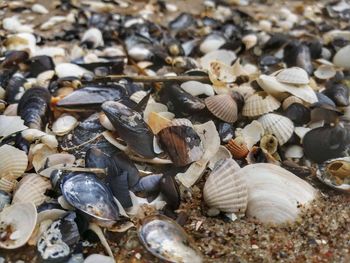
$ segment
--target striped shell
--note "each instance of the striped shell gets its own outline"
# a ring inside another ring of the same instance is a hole
[[[272,96],[263,91],[255,93],[246,100],[243,108],[242,113],[243,116],[252,117],[260,116],[266,113],[271,112],[279,108],[281,104],[279,101]]]
[[[18,116],[10,116],[0,115],[0,137],[6,137],[14,133],[27,129],[28,127],[24,125],[24,120],[23,120]]]
[[[38,206],[44,202],[47,198],[48,197],[44,195],[46,191],[46,190],[51,189],[51,185],[50,181],[43,177],[39,175],[35,174],[29,174],[25,176],[21,179],[21,180],[17,186],[17,189],[15,190],[13,199],[12,203],[31,202]]]
[[[1,178],[0,179],[0,190],[4,191],[8,193],[12,192],[12,191],[16,186],[18,181],[10,176],[5,176]]]
[[[206,182],[203,190],[203,194],[204,200],[209,207],[218,209],[223,212],[230,213],[244,214],[246,210],[248,197],[247,192],[247,186],[243,176],[237,176],[237,171],[241,169],[238,164],[232,159],[227,159],[218,165],[220,166],[216,166],[209,176]]]
[[[205,99],[205,103],[208,109],[213,115],[222,120],[229,123],[233,123],[237,120],[238,110],[236,101],[228,94],[219,94],[221,95],[217,95],[209,97]]]
[[[18,149],[12,146],[6,144],[0,147],[0,178],[4,177],[5,176],[9,176],[15,179],[16,179],[22,175],[25,171],[27,167],[28,162],[28,158],[25,152]]]
[[[260,117],[258,120],[262,125],[265,131],[265,133],[273,134],[277,138],[280,145],[282,145],[286,143],[291,137],[294,131],[294,126],[292,121],[286,117],[276,114],[272,113],[268,113]]]
[[[288,97],[283,101],[282,106],[283,110],[285,110],[291,105],[294,103],[298,103],[303,104],[303,101],[299,98],[295,96],[290,96]]]
[[[236,137],[235,139],[231,139],[225,147],[229,150],[234,158],[239,159],[243,158],[248,155],[249,150],[245,142],[243,137]]]
[[[276,78],[279,82],[296,85],[304,85],[309,84],[309,78],[308,74],[304,69],[297,67],[293,67],[291,68],[283,69],[277,72],[275,72]]]

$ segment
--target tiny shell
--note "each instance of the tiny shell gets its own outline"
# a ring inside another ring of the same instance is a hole
[[[53,123],[52,128],[53,133],[54,133],[59,136],[62,136],[68,133],[74,129],[78,124],[78,122],[76,118],[70,115],[62,115]]]
[[[229,150],[234,158],[239,159],[246,157],[249,151],[243,137],[236,137],[235,139],[231,139],[225,147]]]
[[[346,69],[350,69],[350,62],[349,58],[350,54],[350,45],[348,45],[338,50],[333,59],[333,62],[336,66],[345,68]]]
[[[218,118],[224,121],[229,123],[233,123],[237,120],[238,110],[236,101],[233,99],[231,95],[227,94],[219,94],[221,95],[217,95],[209,97],[205,99],[205,103],[209,111]]]
[[[97,263],[95,262],[104,263],[115,263],[115,262],[114,258],[107,256],[106,256],[99,254],[91,254],[85,259],[83,263]]]
[[[260,147],[268,152],[268,153],[273,154],[277,151],[278,145],[278,141],[276,137],[270,134],[267,134],[263,136],[260,141]]]
[[[287,158],[294,158],[298,159],[303,157],[304,153],[303,152],[303,148],[301,146],[297,145],[290,145],[286,150],[284,156]]]
[[[240,170],[239,165],[232,159],[227,159],[212,170],[205,184],[203,191],[203,196],[204,200],[209,207],[218,209],[223,212],[229,213],[244,214],[246,210],[248,197],[247,186],[245,181],[244,176],[237,176],[236,172]]]
[[[251,124],[246,125],[243,129],[237,129],[236,132],[236,136],[243,136],[245,142],[246,142],[248,149],[251,149],[255,143],[256,144],[260,140],[264,133],[264,129],[260,122],[259,122],[255,120],[250,123]]]
[[[325,65],[320,65],[314,73],[315,76],[319,79],[329,79],[335,76],[336,75],[336,71],[333,65],[327,65],[323,64]]]
[[[0,178],[2,177],[9,176],[14,179],[16,179],[20,177],[25,171],[27,167],[28,163],[28,158],[25,152],[18,149],[12,146],[6,144],[0,147]]]
[[[59,78],[70,77],[75,77],[80,78],[85,74],[92,74],[91,72],[75,64],[69,63],[60,63],[62,64],[58,64],[55,68],[55,71],[57,75]]]
[[[244,105],[243,107],[242,114],[243,116],[252,117],[260,116],[266,113],[272,112],[280,107],[281,103],[276,99],[272,96],[263,91],[262,92],[258,92],[251,96],[246,100]]]
[[[248,50],[255,46],[257,44],[258,40],[257,36],[254,34],[249,34],[242,37],[242,41],[244,44],[246,48],[246,50]]]
[[[293,122],[289,119],[283,116],[276,114],[272,113],[268,113],[260,117],[258,120],[262,125],[266,133],[269,133],[275,135],[278,140],[280,145],[282,145],[286,143],[291,137],[294,131],[294,127]]]
[[[274,73],[276,77],[277,80],[283,83],[299,85],[304,85],[309,84],[310,80],[309,79],[308,74],[304,69],[297,67],[293,67],[291,68],[283,69],[280,71]]]

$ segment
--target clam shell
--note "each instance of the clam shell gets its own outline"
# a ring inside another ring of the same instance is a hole
[[[262,92],[258,92],[251,96],[246,100],[244,105],[243,107],[242,114],[243,116],[252,117],[260,116],[266,113],[272,112],[280,107],[281,103],[276,99],[272,96],[263,91]]]
[[[3,237],[0,241],[0,247],[6,249],[15,249],[20,247],[26,244],[30,237],[35,227],[37,219],[37,214],[35,205],[31,203],[18,203],[5,208],[0,214],[0,232],[3,233],[9,231],[11,231],[5,235],[5,240]]]
[[[217,95],[209,97],[205,99],[205,103],[208,109],[213,115],[222,120],[229,123],[233,123],[237,120],[238,114],[237,104],[233,98],[230,95],[226,94],[219,94],[221,95]]]
[[[317,191],[309,184],[292,173],[276,165],[264,163],[250,164],[246,166],[235,173],[235,177],[242,177],[247,181],[248,195],[248,201],[246,214],[250,217],[255,218],[263,223],[275,223],[277,224],[289,222],[296,220],[300,211],[300,207],[305,206],[316,197]]]
[[[350,53],[350,45],[348,45],[337,51],[337,52],[333,58],[333,62],[336,66],[341,67],[346,69],[350,69],[350,63],[349,59]]]
[[[284,156],[287,158],[298,158],[296,159],[302,158],[304,154],[303,152],[303,148],[301,146],[297,145],[292,145],[288,147],[285,152]]]
[[[265,133],[273,134],[277,138],[280,145],[282,145],[286,143],[291,137],[294,131],[294,127],[293,122],[289,119],[283,116],[276,114],[272,113],[268,113],[260,117],[258,120],[262,125],[265,131]]]
[[[229,150],[234,158],[239,159],[243,158],[248,154],[249,150],[245,142],[243,137],[236,137],[235,139],[231,139],[225,147]]]
[[[290,84],[300,85],[304,85],[309,84],[309,79],[308,74],[304,69],[297,67],[293,67],[291,68],[283,69],[279,71],[278,72],[276,75],[276,79],[280,82]]]
[[[237,176],[237,172],[240,168],[238,164],[232,159],[227,159],[212,170],[204,186],[203,193],[204,200],[209,207],[218,209],[223,212],[230,213],[244,214],[246,210],[247,206],[248,197],[247,186],[243,176]]]
[[[181,88],[193,96],[196,96],[204,94],[204,95],[208,96],[212,96],[214,95],[214,91],[211,85],[202,83],[197,81],[188,81],[181,84]]]
[[[323,79],[321,80],[328,79],[329,79],[335,76],[336,75],[336,71],[333,65],[329,65],[323,64],[324,65],[320,65],[314,73],[314,75],[319,79]]]
[[[63,115],[60,117],[53,123],[52,128],[52,132],[55,134],[59,136],[62,136],[68,133],[74,129],[78,124],[78,122],[76,118],[70,115]]]
[[[18,116],[10,116],[0,115],[0,137],[6,137],[14,133],[27,129],[28,127],[24,125],[24,121]]]
[[[27,167],[28,163],[28,158],[25,152],[18,149],[12,146],[6,144],[0,147],[0,178],[7,176],[11,176],[14,179],[16,179],[22,175],[25,171]]]
[[[13,199],[12,203],[30,202],[38,206],[44,202],[48,198],[45,194],[46,190],[51,189],[51,185],[50,181],[43,177],[39,175],[35,174],[28,174],[22,178],[17,187],[14,193]]]
[[[299,98],[295,96],[290,96],[285,99],[284,100],[282,104],[283,111],[284,110],[285,110],[291,105],[295,103],[298,103],[303,104],[303,101]]]

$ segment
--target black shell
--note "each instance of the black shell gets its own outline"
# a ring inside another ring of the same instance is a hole
[[[342,84],[335,84],[330,87],[326,89],[326,90],[322,92],[327,96],[338,106],[342,106],[342,107],[350,105],[349,104],[349,88]]]
[[[41,56],[37,56],[30,58],[29,63],[29,68],[30,76],[32,77],[36,77],[41,73],[50,70],[54,70],[55,66],[55,65],[51,57],[50,56],[42,55]]]
[[[310,109],[304,106],[303,104],[299,103],[293,103],[286,109],[284,115],[290,119],[291,120],[292,120],[295,125],[300,126],[309,122],[310,120]]]
[[[23,87],[23,85],[26,81],[26,79],[20,75],[14,74],[9,80],[6,87],[5,99],[8,104],[18,103],[20,99],[23,95],[25,91]]]
[[[2,61],[1,66],[4,68],[10,68],[16,66],[20,63],[22,63],[26,61],[29,57],[29,54],[25,51],[10,51],[10,52],[6,54],[5,59]]]
[[[51,96],[48,90],[44,88],[40,87],[33,87],[26,91],[20,100],[18,106],[18,113],[24,121],[24,124],[31,128],[40,129],[38,130],[43,130],[49,119],[50,109],[50,102]]]
[[[313,66],[311,62],[311,54],[308,46],[307,46],[303,44],[298,41],[293,41],[289,43],[288,43],[284,49],[284,60],[289,68],[295,66],[303,68],[310,76],[313,72]]]

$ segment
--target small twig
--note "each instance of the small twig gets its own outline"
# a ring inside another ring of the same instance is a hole
[[[108,75],[110,76],[103,77],[99,77],[94,79],[95,81],[104,82],[118,81],[122,79],[130,79],[135,82],[151,83],[162,82],[177,82],[196,81],[201,82],[210,83],[210,80],[208,76],[189,76],[185,75],[179,76],[144,76],[138,75],[140,76],[124,75]]]

